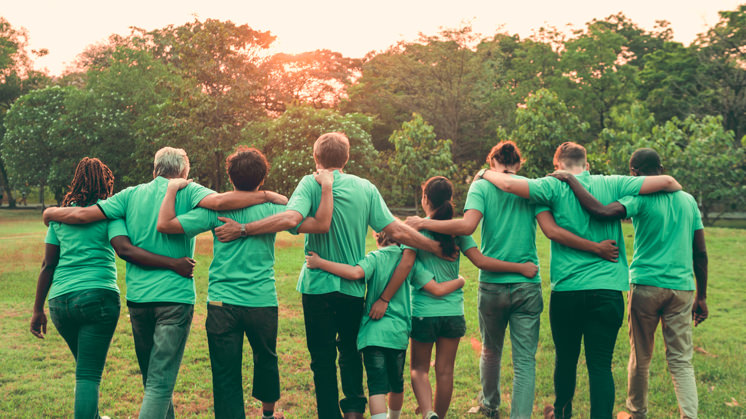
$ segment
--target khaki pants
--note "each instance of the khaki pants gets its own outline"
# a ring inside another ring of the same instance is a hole
[[[648,403],[648,387],[649,367],[653,351],[655,331],[660,320],[662,324],[662,333],[666,349],[666,358],[672,377],[680,411],[681,418],[696,418],[698,406],[697,392],[692,363],[693,348],[692,339],[692,316],[691,312],[695,292],[675,290],[650,286],[633,284],[629,296],[629,315],[630,355],[628,369],[628,396],[626,404],[635,419],[646,418]]]

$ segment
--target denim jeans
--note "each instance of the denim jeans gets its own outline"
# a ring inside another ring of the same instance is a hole
[[[189,333],[193,315],[193,305],[189,304],[166,303],[160,304],[135,304],[129,303],[129,309],[136,354],[143,380],[145,392],[139,417],[143,419],[175,418],[172,397],[187,338]]]
[[[355,412],[364,413],[366,404],[363,386],[363,369],[361,356],[357,349],[357,336],[364,307],[364,298],[350,296],[337,292],[317,295],[302,294],[307,345],[311,358],[311,368],[313,372],[318,414],[319,419],[334,419],[341,418],[340,409],[344,412]],[[339,401],[336,367],[337,352],[339,352],[339,365],[342,387],[345,398]]]
[[[480,282],[478,295],[479,323],[483,345],[480,362],[480,372],[482,388],[482,403],[488,412],[495,413],[500,409],[500,365],[506,328],[510,325],[510,333],[514,371],[511,418],[530,419],[533,408],[535,385],[535,358],[539,338],[540,316],[543,309],[541,283],[521,283],[497,284]]]
[[[76,361],[76,377],[74,411],[75,418],[98,418],[98,407],[99,387],[109,347],[119,318],[120,308],[120,298],[118,293],[107,289],[91,289],[64,294],[48,301],[51,320],[69,347]]]
[[[572,414],[572,401],[575,390],[578,359],[582,340],[585,348],[585,356],[589,379],[590,401],[590,418],[611,419],[613,412],[615,391],[611,365],[616,338],[624,317],[624,303],[621,291],[605,290],[574,291],[552,292],[550,302],[550,323],[556,352],[554,378],[555,400],[554,406],[556,419],[570,418]]]
[[[280,388],[278,362],[276,348],[278,325],[278,307],[245,307],[225,304],[221,306],[208,304],[206,328],[212,372],[215,418],[245,418],[245,411],[241,371],[244,333],[252,347],[254,371],[252,389],[252,396],[261,401],[269,403],[277,401],[280,395]]]
[[[692,307],[694,300],[694,291],[675,290],[644,285],[633,284],[629,296],[629,317],[630,355],[628,367],[628,396],[626,404],[635,419],[643,419],[647,417],[649,368],[652,357],[655,333],[658,323],[662,323],[662,334],[666,350],[666,359],[673,381],[681,418],[688,419],[696,419],[698,414],[698,398],[692,359],[693,354],[692,331]]]

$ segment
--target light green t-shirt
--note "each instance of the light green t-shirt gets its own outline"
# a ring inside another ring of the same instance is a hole
[[[539,265],[536,246],[536,214],[547,209],[515,195],[502,191],[486,180],[482,179],[472,183],[468,192],[464,210],[476,210],[483,214],[481,232],[481,252],[486,256],[509,262],[519,263],[530,262]],[[480,270],[479,281],[487,283],[517,283],[524,282],[541,283],[541,278],[539,273],[533,278],[527,278],[521,274],[509,272],[493,272]],[[521,179],[526,179],[520,176],[512,176]]]
[[[553,291],[570,291],[600,289],[625,291],[629,289],[627,261],[622,230],[620,221],[600,221],[593,218],[583,209],[568,185],[552,177],[528,180],[531,200],[549,207],[558,225],[575,234],[590,241],[598,242],[610,239],[616,241],[619,248],[618,263],[607,261],[593,254],[568,247],[552,241],[551,246],[551,285]],[[587,170],[576,176],[581,184],[597,199],[604,205],[616,201],[625,196],[638,194],[644,180],[644,177],[591,175]]]
[[[362,318],[357,340],[358,351],[369,346],[376,346],[401,350],[406,350],[411,329],[411,314],[410,287],[418,289],[433,279],[433,275],[422,268],[421,264],[415,263],[407,279],[391,299],[388,305],[385,315],[379,320],[372,320],[368,315],[373,305],[383,292],[400,261],[403,250],[398,246],[389,246],[369,253],[358,265],[364,270],[367,287],[367,294],[365,300],[365,313]]]
[[[693,261],[692,257],[694,232],[703,228],[700,211],[694,198],[686,192],[679,191],[672,193],[663,192],[649,195],[623,197],[618,201],[626,208],[627,216],[632,218],[635,233],[633,261],[630,267],[630,279],[631,283],[677,290],[696,290],[693,272]]]
[[[275,233],[240,238],[226,243],[221,242],[213,235],[213,258],[209,269],[208,302],[221,302],[234,305],[250,307],[276,307],[278,303],[275,284],[274,267],[275,257],[274,253]],[[265,218],[285,210],[284,206],[267,203],[237,210],[218,212],[201,208],[197,208],[177,217],[186,235],[192,237],[204,231],[211,230],[223,224],[218,218],[219,216],[229,218],[244,224]]]
[[[333,185],[334,208],[329,232],[324,234],[305,234],[305,252],[313,251],[326,260],[351,265],[355,265],[365,257],[365,241],[369,226],[378,232],[395,220],[376,187],[368,181],[359,177],[335,171]],[[323,294],[337,291],[350,296],[363,297],[365,292],[365,284],[361,281],[348,281],[319,269],[308,269],[304,263],[300,272],[297,289],[304,294]],[[321,188],[312,175],[307,175],[302,179],[293,193],[287,205],[287,210],[293,210],[305,217],[315,214],[320,204]]]
[[[182,234],[165,234],[157,232],[156,227],[160,206],[167,189],[168,179],[159,176],[150,182],[127,188],[98,204],[105,216],[110,219],[124,219],[130,239],[134,245],[154,253],[174,258],[193,257],[195,239]],[[194,279],[185,278],[168,269],[147,268],[128,262],[126,274],[127,291],[126,296],[127,300],[134,303],[167,302],[194,304],[196,295]],[[197,207],[202,198],[215,192],[196,183],[191,183],[177,193],[175,209],[177,216]]]
[[[112,237],[128,235],[123,220],[102,220],[94,223],[76,225],[51,222],[47,231],[45,243],[59,246],[60,250],[59,260],[54,272],[48,298],[51,299],[72,292],[90,289],[107,289],[119,293],[115,260],[115,253],[110,244]]]
[[[443,296],[434,296],[420,287],[412,291],[412,316],[417,317],[455,316],[464,314],[463,299],[463,288]],[[417,252],[417,260],[425,269],[433,274],[436,282],[440,283],[455,279],[459,276],[459,257],[454,261],[447,261],[429,252],[405,246],[403,247]],[[471,236],[456,236],[455,241],[461,252],[477,246]],[[427,237],[433,239],[432,232],[422,230],[422,234]]]

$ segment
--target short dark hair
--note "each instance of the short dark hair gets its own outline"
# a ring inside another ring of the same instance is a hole
[[[381,231],[377,233],[376,232],[375,237],[378,245],[382,247],[383,247],[394,245],[399,245],[399,243],[397,242],[389,235],[384,231]]]
[[[642,175],[658,175],[663,171],[659,154],[654,149],[648,148],[639,148],[632,155],[629,162],[630,169],[633,169],[637,171]]]
[[[255,148],[251,148],[246,146],[239,146],[235,152],[226,158],[226,170],[232,182],[236,189],[244,191],[251,191],[256,189],[266,177],[269,171],[269,163],[263,153]]]
[[[557,147],[553,160],[555,167],[558,167],[561,161],[565,166],[585,166],[587,163],[587,156],[586,149],[582,146],[573,142],[565,142]]]
[[[514,166],[512,165],[523,163],[520,150],[513,141],[502,141],[493,147],[487,157],[487,163],[490,163],[494,159],[499,163],[506,166]]]
[[[325,168],[343,168],[349,159],[349,153],[350,145],[349,140],[345,134],[341,132],[332,132],[321,135],[316,141],[314,145],[314,154],[319,163]]]

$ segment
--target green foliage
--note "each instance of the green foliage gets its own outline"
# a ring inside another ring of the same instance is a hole
[[[451,177],[456,171],[453,161],[451,151],[452,142],[448,140],[438,140],[433,127],[426,122],[420,114],[413,114],[412,119],[402,124],[401,129],[394,131],[388,140],[394,145],[394,151],[388,159],[389,175],[393,176],[393,185],[397,191],[402,191],[404,198],[408,195],[413,198],[411,202],[408,198],[405,202],[413,203],[416,208],[420,202],[421,184],[429,178],[437,175]]]
[[[343,115],[332,109],[316,109],[307,105],[289,107],[285,113],[275,119],[267,119],[247,124],[241,134],[240,143],[257,148],[267,156],[271,166],[270,173],[265,184],[265,188],[289,195],[293,192],[301,178],[316,170],[313,158],[313,144],[320,135],[329,132],[344,132],[350,140],[350,158],[345,168],[346,172],[366,178],[375,176],[377,172],[378,153],[372,145],[370,135],[366,130],[371,124],[370,117],[354,113]]]
[[[545,89],[540,89],[533,95],[529,97],[524,107],[517,110],[515,123],[516,129],[512,132],[511,136],[521,150],[526,161],[522,169],[527,176],[534,177],[543,176],[553,171],[553,157],[557,146],[567,141],[578,141],[579,136],[588,129],[588,122],[580,122],[578,117],[570,112],[565,104],[561,101],[556,93]]]

